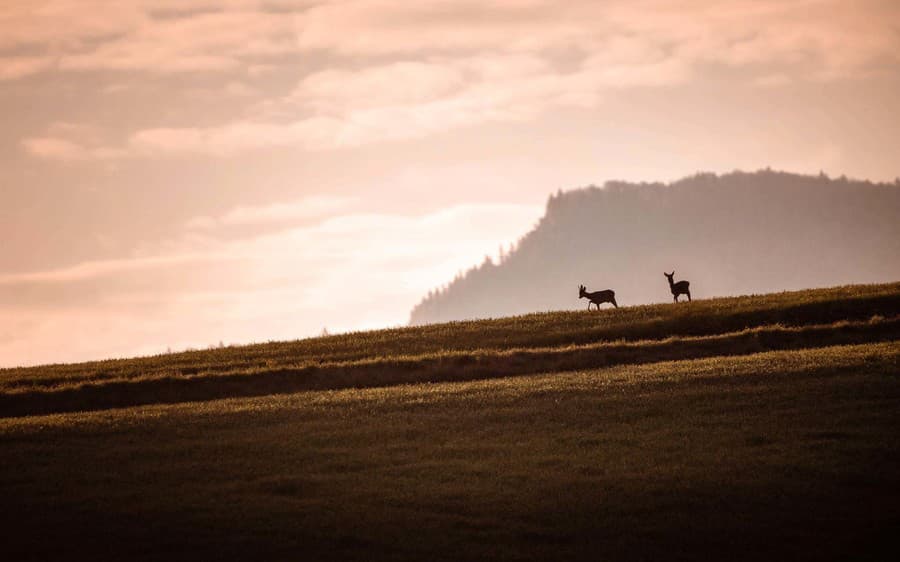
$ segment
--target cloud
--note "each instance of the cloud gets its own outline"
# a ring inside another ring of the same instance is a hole
[[[413,305],[426,292],[460,271],[483,260],[483,256],[523,235],[538,219],[543,209],[537,205],[467,204],[418,215],[359,213],[333,215],[318,222],[243,239],[224,241],[206,238],[201,242],[186,233],[181,242],[157,255],[89,262],[57,270],[0,276],[0,310],[29,324],[15,339],[0,342],[0,354],[6,364],[85,359],[206,345],[220,341],[241,342],[289,339],[316,334],[325,326],[334,331],[404,324]],[[239,221],[279,218],[296,204],[240,210],[223,216]],[[91,334],[90,338],[72,338],[72,333]]]
[[[623,85],[653,85],[681,80],[683,76],[655,64],[622,68],[606,68],[601,72],[590,66],[568,73],[554,72],[545,60],[527,55],[489,55],[461,59],[392,63],[356,71],[325,71],[305,78],[287,97],[257,107],[256,116],[213,127],[156,128],[141,130],[132,134],[125,145],[89,146],[69,146],[66,152],[41,150],[32,142],[25,143],[34,155],[46,157],[130,156],[135,157],[206,154],[222,157],[259,148],[294,147],[309,150],[320,150],[353,147],[379,142],[413,139],[492,121],[519,121],[532,118],[552,106],[590,106],[597,102],[600,89]],[[307,114],[298,120],[281,116]],[[396,88],[399,82],[409,87]]]
[[[36,136],[23,144],[32,155],[49,159],[76,160],[193,155],[227,156],[247,151],[277,147],[324,150],[419,138],[485,123],[529,120],[560,107],[593,107],[626,89],[665,87],[708,75],[720,67],[739,69],[749,88],[796,80],[833,80],[884,71],[896,73],[900,59],[900,10],[890,3],[873,0],[850,4],[833,0],[814,0],[787,3],[775,0],[695,1],[677,6],[658,0],[559,3],[540,0],[514,0],[487,2],[426,0],[414,3],[374,0],[272,4],[247,0],[218,3],[139,2],[126,7],[94,3],[80,12],[61,0],[47,3],[42,11],[6,7],[5,19],[35,34],[16,33],[0,42],[46,52],[10,66],[6,74],[12,78],[52,68],[59,72],[101,70],[219,75],[220,93],[246,99],[246,111],[225,122],[150,124],[131,132],[124,141],[95,143],[54,135]],[[257,84],[279,68],[297,79],[288,94]],[[34,27],[54,21],[65,30],[56,38]],[[84,15],[92,10],[106,14],[102,23]]]
[[[279,22],[276,15],[252,11],[233,11],[229,12],[203,12],[190,17],[171,19],[142,19],[141,23],[124,36],[104,42],[92,49],[66,53],[60,57],[59,65],[62,70],[137,70],[161,72],[217,72],[236,69],[242,66],[242,59],[247,56],[284,53],[289,47],[284,38],[279,46]]]
[[[50,57],[38,56],[0,56],[0,81],[9,80],[15,80],[45,71],[53,67],[53,61]]]
[[[580,66],[570,71],[555,70],[546,59],[528,55],[484,55],[457,59],[437,59],[426,62],[398,62],[351,71],[323,71],[304,78],[289,95],[279,100],[258,105],[255,116],[214,127],[157,128],[136,131],[124,147],[110,147],[112,152],[140,156],[199,154],[223,156],[260,148],[289,147],[311,150],[347,148],[382,142],[414,139],[489,122],[513,122],[531,119],[554,107],[593,107],[607,91],[632,87],[656,87],[683,82],[691,71],[676,59],[650,57],[646,60],[613,63],[604,57],[587,57]]]
[[[228,95],[237,96],[253,96],[259,93],[258,90],[241,81],[230,81],[225,87],[223,91]]]
[[[459,1],[425,0],[413,3],[383,0],[313,1],[279,2],[246,0],[208,1],[135,0],[127,3],[108,0],[37,0],[33,2],[9,2],[0,7],[0,52],[27,49],[33,53],[26,59],[5,61],[5,78],[24,76],[53,65],[61,71],[114,70],[161,72],[223,72],[265,67],[267,58],[328,53],[345,59],[410,58],[498,53],[547,54],[557,52],[599,54],[620,38],[640,40],[642,50],[663,49],[687,63],[706,60],[735,65],[800,62],[815,66],[813,72],[846,74],[883,61],[897,62],[899,11],[894,3],[876,0],[849,3],[836,0],[785,2],[778,0],[696,0],[686,5],[654,0],[552,2],[548,0]]]
[[[32,154],[39,157],[49,159],[65,161],[84,160],[91,159],[92,155],[89,150],[80,145],[68,140],[49,137],[37,137],[23,140],[22,143],[25,149]]]
[[[225,156],[244,151],[267,147],[294,146],[302,148],[322,148],[336,146],[342,125],[336,119],[325,117],[314,117],[292,122],[280,123],[240,120],[222,126],[203,128],[157,128],[138,131],[131,135],[126,146],[121,147],[122,152],[131,156],[187,155],[202,154]]]
[[[429,0],[413,3],[403,3],[386,0],[365,0],[327,3],[311,8],[296,20],[297,45],[303,50],[328,50],[347,56],[365,56],[394,54],[407,55],[423,52],[448,51],[476,52],[485,50],[532,51],[570,44],[590,33],[589,29],[570,18],[571,9],[556,3],[538,1],[448,2]]]
[[[186,225],[189,229],[200,230],[206,230],[217,227],[254,225],[291,222],[312,219],[320,219],[346,211],[359,202],[358,198],[352,197],[340,197],[328,195],[316,195],[294,201],[255,206],[239,206],[218,217],[201,216],[190,219]]]
[[[801,61],[823,67],[848,71],[888,58],[896,63],[899,39],[895,31],[900,19],[900,11],[894,3],[877,0],[848,3],[837,0],[810,0],[790,3],[776,0],[700,0],[676,4],[659,0],[638,0],[599,2],[557,2],[533,0],[494,2],[460,2],[424,1],[413,4],[378,0],[355,0],[318,5],[297,18],[297,39],[301,48],[331,51],[346,56],[399,55],[455,51],[460,53],[497,52],[539,53],[568,48],[594,54],[606,52],[609,45],[620,40],[639,42],[641,51],[664,50],[689,62],[704,60],[739,65],[751,63]]]
[[[134,70],[167,73],[223,71],[238,68],[249,58],[282,54],[294,50],[290,18],[266,8],[267,2],[233,0],[213,3],[205,1],[136,0],[127,2],[107,0],[36,0],[32,2],[8,2],[0,6],[0,51],[26,49],[38,53],[33,58],[46,64],[52,60],[60,71]],[[294,8],[302,9],[306,2],[294,2]]]
[[[23,139],[20,144],[28,153],[41,158],[66,162],[105,160],[113,160],[125,157],[127,153],[125,149],[108,144],[101,130],[88,124],[67,122],[54,122],[49,125],[43,136],[34,137]]]
[[[417,61],[399,61],[379,66],[368,67],[357,71],[330,69],[314,73],[304,78],[289,97],[289,101],[305,105],[322,112],[344,111],[348,108],[360,108],[419,103],[448,95],[466,85],[466,78],[461,69],[452,64],[439,64]]]
[[[113,275],[124,272],[130,272],[175,267],[190,263],[201,261],[212,261],[226,259],[227,254],[204,253],[192,253],[113,260],[91,261],[60,269],[38,272],[0,275],[0,286],[23,285],[33,283],[65,283],[88,280]]]

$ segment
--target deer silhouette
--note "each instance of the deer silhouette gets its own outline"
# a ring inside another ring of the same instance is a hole
[[[671,274],[663,272],[668,280],[669,285],[675,301],[677,304],[679,295],[684,294],[688,297],[689,303],[691,300],[689,285],[690,285],[689,281],[683,280],[676,282],[673,281],[675,270]]]
[[[588,307],[589,311],[591,307],[591,304],[596,304],[598,311],[600,303],[610,303],[614,305],[614,307],[618,308],[615,298],[615,292],[610,289],[593,292],[587,292],[585,286],[581,285],[579,287],[579,298],[586,298],[589,300]]]

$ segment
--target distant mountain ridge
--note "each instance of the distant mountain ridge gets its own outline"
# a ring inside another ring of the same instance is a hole
[[[578,299],[578,284],[585,284],[589,291],[613,288],[620,306],[672,300],[663,271],[675,271],[675,280],[689,279],[693,298],[758,293],[856,283],[873,283],[900,279],[900,182],[880,183],[764,170],[752,173],[737,172],[721,175],[703,172],[668,184],[609,181],[601,188],[593,186],[550,195],[544,217],[496,264],[490,259],[460,275],[444,287],[430,292],[411,312],[410,324],[513,315],[536,311],[585,308],[586,301]]]

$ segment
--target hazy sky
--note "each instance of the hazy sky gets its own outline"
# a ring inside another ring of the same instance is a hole
[[[591,1],[167,0],[0,0],[0,366],[123,356],[214,344],[289,339],[333,331],[403,324],[420,296],[524,234],[538,220],[549,192],[617,179],[670,180],[701,170],[720,172],[763,167],[891,181],[900,174],[900,2],[887,1]]]

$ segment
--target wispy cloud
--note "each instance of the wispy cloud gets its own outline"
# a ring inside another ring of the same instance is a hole
[[[51,57],[43,56],[8,56],[4,57],[0,57],[0,81],[9,80],[15,80],[45,71],[53,67],[53,61]]]
[[[45,61],[54,61],[58,71],[88,71],[107,70],[170,73],[193,72],[221,72],[243,66],[249,59],[295,51],[290,16],[266,8],[270,3],[251,0],[230,0],[212,3],[204,1],[136,0],[125,2],[106,0],[37,0],[33,2],[8,2],[0,6],[0,51],[27,48]],[[291,2],[291,6],[301,10],[305,2]]]
[[[33,2],[9,2],[0,7],[0,52],[26,48],[35,53],[28,61],[57,59],[59,70],[219,71],[259,64],[257,59],[324,51],[351,58],[469,55],[476,53],[551,53],[564,48],[594,54],[606,51],[611,41],[639,41],[641,51],[664,50],[687,61],[703,59],[733,64],[803,60],[836,70],[849,70],[884,58],[897,59],[896,28],[900,15],[895,3],[873,0],[848,3],[837,0],[811,0],[792,2],[769,0],[697,1],[676,5],[660,0],[558,3],[547,0],[502,0],[485,2],[428,0],[412,3],[386,0],[294,1],[229,0],[224,2],[151,0],[117,2],[110,0],[37,0]]]
[[[71,360],[181,348],[224,341],[240,342],[295,338],[316,334],[325,326],[334,331],[404,324],[409,310],[422,294],[524,234],[538,219],[543,209],[533,205],[493,204],[461,205],[419,215],[362,213],[332,214],[346,201],[320,199],[318,210],[324,217],[313,223],[237,240],[196,239],[187,232],[180,241],[159,254],[90,262],[55,270],[0,276],[0,310],[22,320],[21,337],[0,342],[0,356],[5,364]],[[279,220],[312,212],[307,202],[237,209],[216,219],[216,224]],[[73,338],[75,332],[86,337]]]
[[[42,158],[61,161],[82,161],[113,160],[128,156],[128,152],[124,149],[112,146],[93,146],[82,144],[77,141],[53,137],[35,137],[22,140],[22,145],[30,154]]]
[[[848,3],[835,0],[780,1],[740,0],[732,2],[701,0],[676,6],[660,0],[561,3],[538,0],[478,2],[355,0],[336,2],[191,2],[77,3],[47,0],[39,8],[3,7],[0,18],[13,32],[0,39],[0,47],[31,49],[28,58],[7,59],[0,76],[11,79],[51,69],[57,72],[116,71],[221,75],[222,92],[248,99],[245,114],[218,124],[185,123],[143,127],[121,141],[96,145],[68,138],[41,134],[22,143],[35,156],[62,161],[189,154],[226,155],[263,148],[280,147],[321,150],[417,138],[483,123],[531,119],[557,107],[593,107],[608,94],[631,88],[659,87],[684,82],[717,66],[743,69],[749,87],[799,80],[831,80],[896,69],[900,58],[900,10],[893,3],[876,0]],[[295,88],[287,96],[252,83],[263,69],[295,73],[297,60],[314,60],[319,63],[297,75]],[[87,17],[102,10],[104,18]]]
[[[488,122],[505,122],[532,119],[551,107],[591,107],[599,101],[603,92],[613,89],[642,86],[655,87],[684,81],[690,70],[673,60],[655,60],[614,65],[595,58],[587,58],[581,67],[573,71],[554,70],[548,61],[536,56],[520,55],[486,55],[459,59],[393,63],[352,71],[323,71],[304,78],[289,96],[256,106],[251,117],[212,127],[154,128],[134,132],[126,144],[101,147],[84,147],[84,156],[102,150],[98,155],[147,156],[198,154],[225,156],[248,150],[273,147],[297,147],[309,150],[320,150],[353,147],[380,142],[414,139]],[[52,157],[56,154],[35,150],[30,139],[27,145],[35,155]]]
[[[69,162],[118,159],[126,156],[126,149],[109,144],[102,131],[90,124],[58,121],[50,124],[42,136],[27,138],[21,141],[21,146],[32,155],[43,158]]]
[[[248,206],[239,206],[218,217],[204,216],[195,217],[189,220],[186,226],[190,229],[206,230],[217,227],[254,225],[292,222],[313,219],[320,219],[346,212],[359,203],[359,199],[355,197],[343,197],[327,195],[316,195],[294,201],[274,203],[266,205]]]

